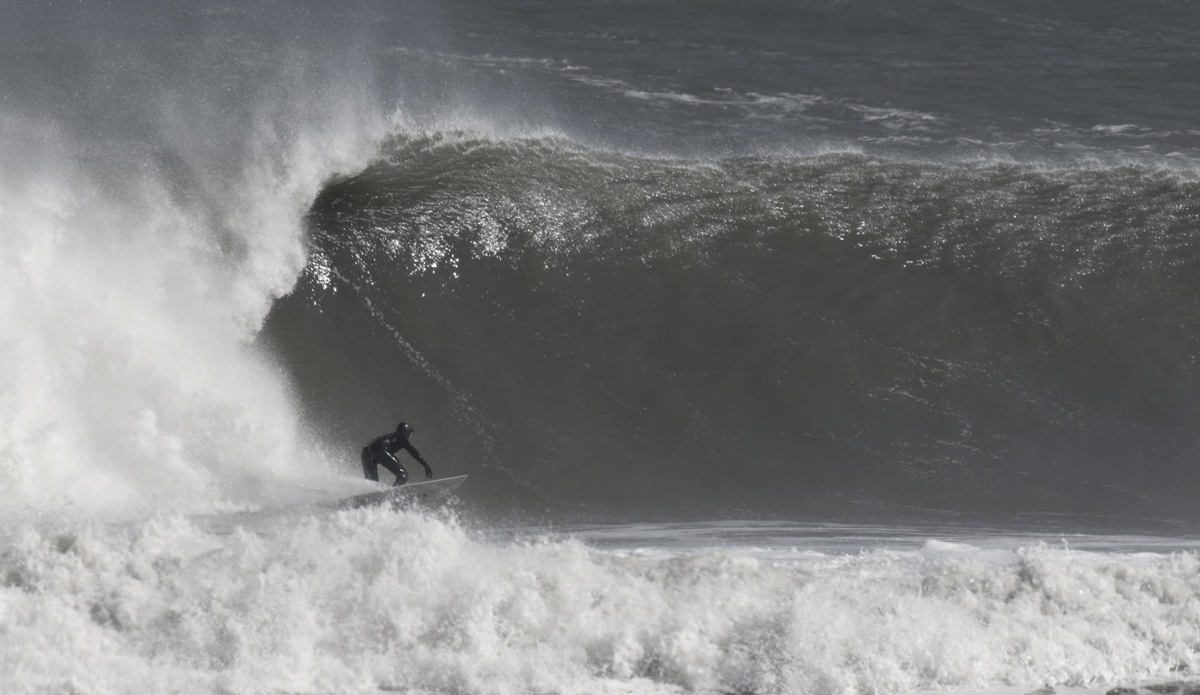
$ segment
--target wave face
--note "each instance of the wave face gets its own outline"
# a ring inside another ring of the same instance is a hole
[[[980,163],[909,163],[856,154],[732,158],[705,162],[631,157],[550,138],[496,140],[461,134],[396,137],[367,170],[326,186],[310,211],[311,260],[296,292],[276,305],[266,328],[305,392],[311,416],[349,450],[394,419],[416,420],[427,447],[456,471],[483,474],[490,489],[539,500],[650,510],[798,512],[866,502],[992,511],[1146,512],[1183,502],[1196,481],[1198,375],[1194,357],[1200,320],[1200,253],[1194,233],[1200,183],[1191,175],[1137,166],[1066,168]]]

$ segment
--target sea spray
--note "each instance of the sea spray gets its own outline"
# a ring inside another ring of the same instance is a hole
[[[285,376],[249,341],[275,296],[287,291],[306,261],[300,218],[322,181],[343,168],[358,166],[372,149],[375,131],[363,116],[340,137],[323,126],[321,132],[288,135],[259,131],[266,141],[250,142],[241,162],[216,164],[205,159],[103,146],[84,157],[68,151],[73,135],[16,118],[6,119],[2,156],[11,164],[0,178],[0,261],[3,393],[0,433],[0,479],[7,506],[73,506],[93,511],[264,498],[273,488],[264,481],[322,472],[320,461],[306,460],[305,433],[297,420]]]

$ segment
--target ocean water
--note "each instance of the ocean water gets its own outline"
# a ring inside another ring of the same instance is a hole
[[[514,0],[16,3],[0,23],[0,691],[7,693],[292,693],[900,695],[933,693],[1187,695],[1200,691],[1200,235],[1200,6],[1187,2],[597,0],[561,3]],[[403,419],[438,476],[471,476],[447,507],[332,511],[325,502],[374,488],[360,477],[358,448]]]

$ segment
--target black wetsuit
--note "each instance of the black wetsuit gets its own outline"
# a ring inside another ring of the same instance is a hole
[[[362,450],[362,461],[364,474],[369,480],[378,481],[378,466],[382,466],[394,474],[396,479],[393,485],[397,486],[405,484],[408,479],[407,471],[392,454],[403,448],[426,468],[427,476],[429,472],[429,466],[407,438],[398,432],[392,432],[380,436],[375,439]]]

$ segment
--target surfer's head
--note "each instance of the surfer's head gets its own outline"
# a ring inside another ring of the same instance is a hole
[[[396,432],[400,434],[406,438],[410,437],[413,433],[413,428],[409,424],[405,422],[400,422],[396,428]]]

